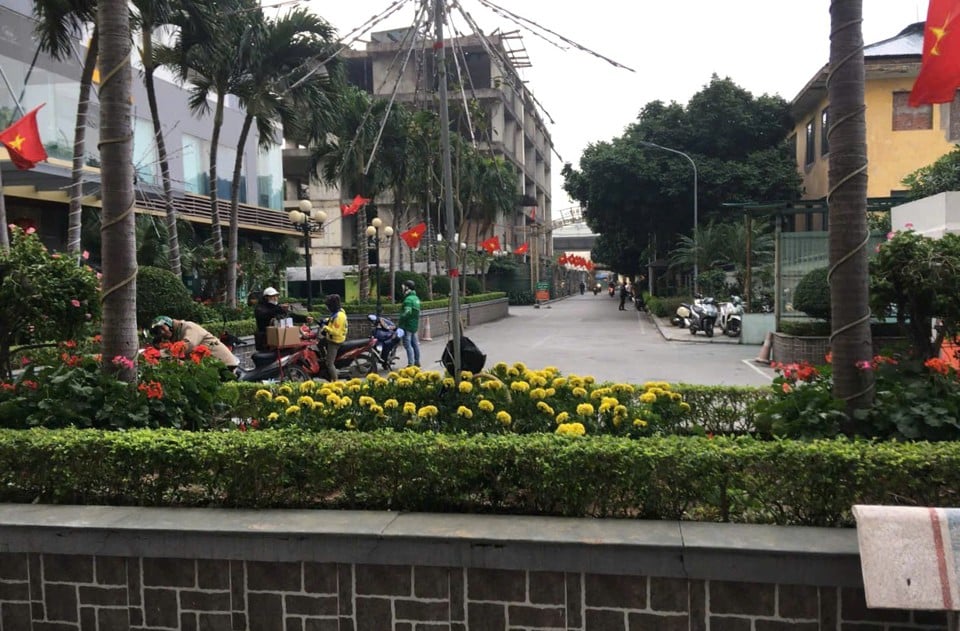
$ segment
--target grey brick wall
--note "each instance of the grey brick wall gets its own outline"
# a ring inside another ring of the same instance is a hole
[[[0,631],[155,631],[177,629],[196,631],[487,631],[559,629],[588,631],[687,630],[732,631],[891,631],[947,629],[945,613],[866,609],[862,589],[605,574],[427,566],[159,558],[20,553],[0,553]]]

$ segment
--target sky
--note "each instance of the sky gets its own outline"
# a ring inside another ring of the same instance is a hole
[[[830,0],[686,0],[677,2],[608,0],[490,0],[505,9],[634,70],[630,72],[572,47],[564,50],[486,8],[477,0],[456,0],[485,32],[520,30],[532,67],[521,70],[521,76],[546,112],[544,118],[556,149],[552,159],[552,207],[556,218],[559,211],[575,205],[563,191],[561,169],[567,161],[577,167],[581,154],[590,144],[620,136],[647,102],[659,100],[684,104],[717,74],[756,95],[777,94],[790,101],[829,59]],[[927,0],[863,0],[863,39],[866,45],[893,37],[909,24],[926,19]],[[344,36],[393,4],[393,0],[311,0],[301,4],[324,18]],[[409,0],[407,4],[372,30],[377,31],[411,25],[418,2]],[[465,32],[467,28],[460,20],[458,30]],[[362,48],[365,37],[353,48]]]

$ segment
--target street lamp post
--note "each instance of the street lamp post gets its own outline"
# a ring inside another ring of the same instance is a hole
[[[300,201],[298,205],[299,210],[293,210],[288,213],[289,220],[298,231],[302,232],[306,266],[307,306],[307,311],[312,311],[311,252],[311,233],[323,233],[323,223],[328,217],[323,210],[313,208],[310,200],[305,199]]]
[[[694,249],[693,280],[694,294],[698,289],[698,259],[699,255],[698,246],[698,178],[696,165],[692,158],[687,154],[681,151],[646,141],[639,141],[639,145],[659,149],[680,155],[687,159],[690,163],[693,169],[693,243]]]
[[[372,243],[377,253],[375,265],[376,272],[376,314],[379,319],[382,308],[380,286],[380,247],[381,239],[389,239],[393,234],[393,228],[390,226],[383,226],[383,221],[378,217],[374,217],[365,230],[365,234]]]

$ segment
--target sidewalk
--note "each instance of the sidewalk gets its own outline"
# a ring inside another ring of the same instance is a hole
[[[730,337],[723,334],[719,327],[714,328],[714,337],[708,337],[702,331],[698,332],[694,335],[690,333],[689,329],[677,327],[671,324],[670,319],[666,317],[662,318],[655,316],[649,312],[645,314],[654,325],[665,340],[669,341],[699,343],[728,344],[740,344],[740,337]]]

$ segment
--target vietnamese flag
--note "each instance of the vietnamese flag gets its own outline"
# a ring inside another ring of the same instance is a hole
[[[920,71],[913,86],[908,102],[911,107],[927,104],[951,102],[954,98],[956,90],[960,85],[960,23],[957,19],[960,15],[960,3],[956,0],[930,0],[924,33],[922,61]]]
[[[526,242],[516,248],[513,253],[518,255],[522,255],[527,253],[529,249],[529,244]]]
[[[480,245],[489,255],[493,255],[494,252],[500,250],[501,248],[499,240],[497,236],[493,236],[483,241]]]
[[[47,159],[47,154],[40,138],[36,118],[37,111],[46,104],[44,103],[34,109],[0,133],[0,143],[5,146],[12,162],[20,169],[31,169],[35,167],[36,163]]]
[[[412,249],[414,249],[418,247],[421,240],[427,229],[426,223],[421,222],[421,223],[400,234],[401,239]]]
[[[341,205],[342,216],[347,216],[355,214],[359,211],[360,208],[371,201],[371,199],[356,195],[352,202],[348,205]]]

